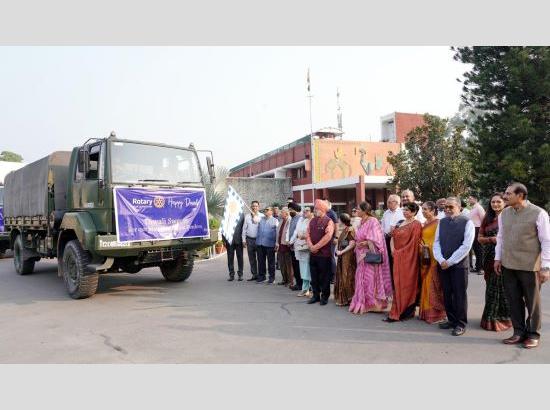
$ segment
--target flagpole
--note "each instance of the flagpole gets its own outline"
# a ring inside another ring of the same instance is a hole
[[[313,95],[311,94],[310,79],[309,67],[308,66],[307,77],[307,86],[309,102],[310,132],[310,137],[311,145],[313,142],[313,137],[312,116],[312,101]],[[315,201],[315,182],[312,177],[313,190],[312,188],[312,199],[314,203]],[[312,172],[312,176],[313,176],[314,170],[314,165],[312,164],[311,168]],[[311,154],[312,160],[314,154],[312,149],[312,156]]]

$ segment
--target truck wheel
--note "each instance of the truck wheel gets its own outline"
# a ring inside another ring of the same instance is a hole
[[[14,243],[14,264],[16,272],[21,275],[31,274],[33,272],[35,264],[35,259],[30,259],[24,260],[24,247],[21,235],[18,235]]]
[[[86,272],[86,267],[90,260],[88,253],[82,248],[78,240],[70,240],[65,246],[62,262],[63,276],[69,295],[74,299],[80,299],[89,297],[95,294],[98,286],[98,273],[95,272],[91,273]]]
[[[189,278],[193,270],[194,260],[192,254],[186,252],[176,260],[167,262],[163,262],[160,266],[161,273],[167,281],[174,282],[179,282],[184,281]]]

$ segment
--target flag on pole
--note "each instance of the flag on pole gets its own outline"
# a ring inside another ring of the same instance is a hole
[[[308,67],[307,74],[307,90],[309,94],[310,91],[310,72]]]
[[[231,243],[233,239],[233,235],[238,222],[244,213],[245,204],[240,196],[232,186],[228,186],[228,190],[224,208],[224,212],[221,227],[221,232],[228,242]]]

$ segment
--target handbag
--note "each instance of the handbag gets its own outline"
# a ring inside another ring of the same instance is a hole
[[[365,256],[364,259],[365,263],[374,264],[381,264],[383,261],[382,254],[380,253],[368,251]]]
[[[425,245],[423,241],[421,242],[423,242],[421,246],[421,263],[424,265],[430,265],[431,261],[430,251],[429,250],[429,246]]]
[[[342,250],[348,247],[349,245],[349,241],[347,239],[343,239],[340,243],[339,246],[339,250]]]

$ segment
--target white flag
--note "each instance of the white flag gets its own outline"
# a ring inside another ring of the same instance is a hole
[[[236,226],[244,212],[245,204],[240,196],[231,185],[229,186],[224,208],[224,212],[221,227],[221,233],[231,245],[233,236]]]

